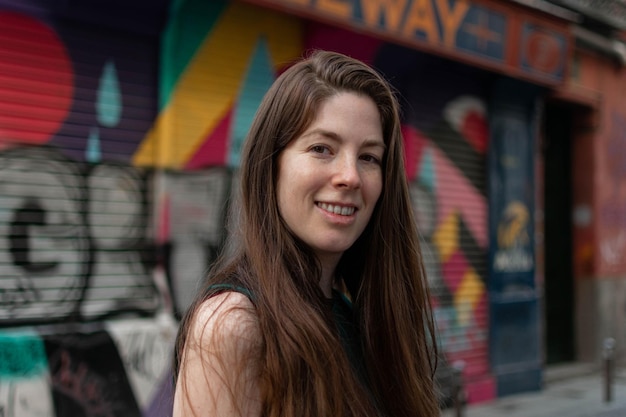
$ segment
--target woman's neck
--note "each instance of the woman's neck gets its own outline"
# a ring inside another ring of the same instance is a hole
[[[321,278],[319,284],[322,291],[327,298],[332,297],[332,291],[335,279],[335,271],[340,258],[340,256],[334,255],[324,257],[320,257],[319,261],[320,261],[322,267],[322,271]]]

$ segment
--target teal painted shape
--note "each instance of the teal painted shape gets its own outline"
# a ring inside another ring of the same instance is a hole
[[[0,332],[0,380],[4,379],[11,380],[31,377],[44,374],[48,368],[48,364],[43,341],[36,332],[26,331],[8,331],[4,332]]]
[[[109,127],[115,127],[120,121],[122,110],[122,99],[117,71],[114,62],[108,59],[104,66],[97,91],[96,106],[96,112],[98,121],[102,126]]]
[[[271,59],[266,39],[262,36],[257,43],[253,54],[235,107],[233,119],[233,126],[231,134],[229,155],[228,162],[230,166],[238,166],[240,161],[242,145],[249,130],[258,107],[261,102],[263,97],[274,81],[275,76]]]
[[[178,81],[195,55],[198,49],[219,19],[227,5],[227,0],[174,0],[171,5],[169,19],[163,33],[160,68],[159,110],[163,109],[168,103]],[[227,65],[227,63],[217,63],[214,65]]]
[[[420,163],[420,171],[418,177],[420,183],[429,188],[430,191],[436,191],[436,176],[434,163],[433,156],[433,150],[429,147],[424,150]]]
[[[98,127],[94,127],[91,128],[89,136],[87,141],[87,145],[85,153],[86,160],[91,163],[99,163],[101,160],[101,155],[100,140],[99,131]]]

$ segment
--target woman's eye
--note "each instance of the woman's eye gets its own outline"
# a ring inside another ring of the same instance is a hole
[[[311,147],[311,151],[316,153],[325,154],[329,153],[330,151],[326,146],[320,145],[316,145]]]
[[[367,162],[375,163],[376,164],[380,164],[380,159],[377,157],[373,155],[366,154],[361,156],[361,159]]]

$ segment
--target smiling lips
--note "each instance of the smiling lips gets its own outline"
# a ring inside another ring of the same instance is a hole
[[[317,206],[326,211],[335,214],[345,216],[351,216],[357,209],[353,206],[344,206],[331,204],[327,203],[319,202],[318,201]]]

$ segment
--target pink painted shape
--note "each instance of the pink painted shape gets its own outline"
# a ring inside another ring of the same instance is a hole
[[[491,401],[496,398],[496,389],[495,378],[490,375],[485,375],[481,378],[467,381],[465,387],[468,398],[468,403],[473,404]]]
[[[452,212],[457,211],[461,214],[464,222],[479,245],[484,249],[487,247],[487,203],[485,197],[480,194],[458,168],[435,146],[433,146],[433,157],[437,174],[436,179],[437,184],[436,188],[438,205],[439,203],[437,223],[443,222]]]
[[[223,166],[226,162],[228,139],[230,132],[233,110],[232,106],[213,131],[208,134],[205,140],[195,153],[186,164],[185,169],[191,170],[204,168],[210,166]]]
[[[409,125],[403,125],[402,128],[405,150],[405,164],[407,177],[409,181],[413,181],[416,177],[419,170],[419,164],[422,158],[422,154],[427,143],[427,137],[414,127]]]
[[[488,298],[486,290],[481,295],[480,299],[477,304],[475,309],[474,318],[477,328],[487,328],[488,324],[488,313],[487,300]]]
[[[159,221],[156,239],[157,243],[161,245],[168,241],[170,234],[170,208],[171,202],[169,194],[166,194],[162,197],[161,202]]]
[[[482,341],[484,342],[477,343],[473,343],[471,348],[462,351],[454,352],[446,352],[446,357],[449,363],[453,364],[455,362],[460,361],[464,362],[465,366],[463,376],[470,379],[482,376],[489,373],[488,350],[487,340]]]
[[[343,29],[315,22],[310,22],[305,30],[305,34],[304,44],[305,50],[316,49],[324,49],[342,53],[365,62],[372,63],[379,48],[383,42],[372,37]]]
[[[459,250],[456,250],[447,261],[441,265],[443,279],[449,289],[452,293],[456,293],[458,287],[462,281],[464,275],[468,268],[468,263],[463,253]]]

